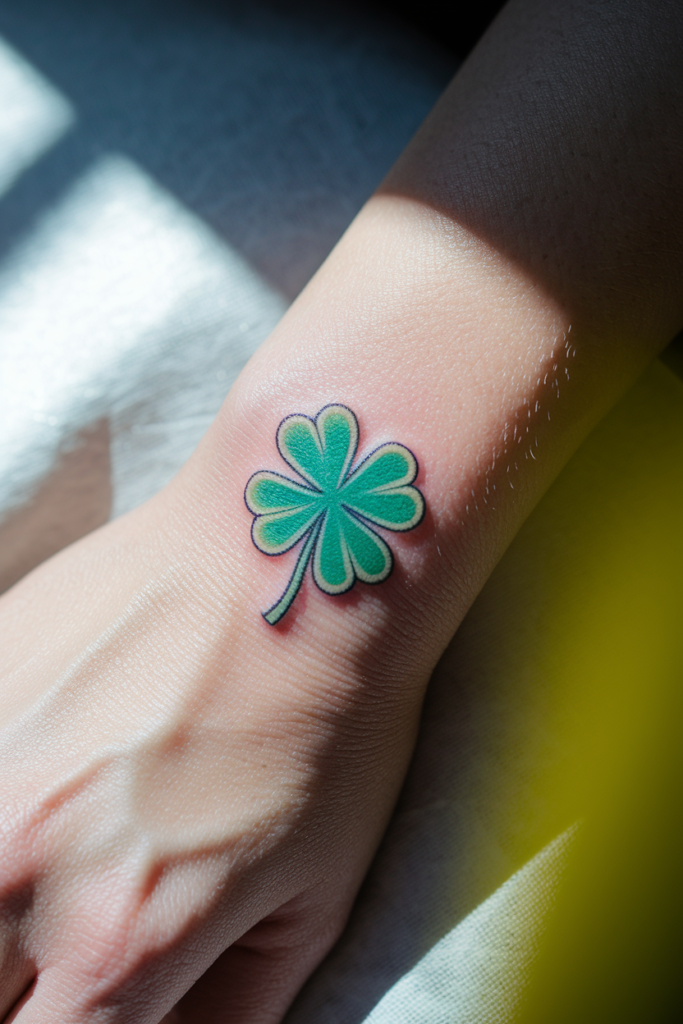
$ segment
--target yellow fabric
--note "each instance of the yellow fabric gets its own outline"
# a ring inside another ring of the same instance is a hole
[[[510,791],[503,819],[508,830],[495,836],[514,861],[522,861],[575,821],[582,822],[556,910],[551,914],[520,1017],[525,1022],[658,1020],[672,996],[672,938],[678,923],[674,908],[680,869],[681,692],[683,656],[683,383],[658,362],[591,435],[531,516],[489,582],[439,670],[457,683],[466,675],[476,686],[494,677],[512,699],[510,720],[498,724],[496,760],[473,753],[470,799],[489,800],[492,789]]]

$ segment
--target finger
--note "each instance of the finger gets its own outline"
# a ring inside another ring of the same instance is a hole
[[[308,930],[303,926],[293,930],[290,919],[272,917],[262,922],[220,956],[161,1024],[278,1024],[302,985],[328,951],[342,927],[326,926]]]
[[[21,992],[21,993],[11,1006],[9,1012],[6,1016],[2,1015],[2,1024],[15,1024],[20,1013],[27,1005],[32,998],[35,992],[37,978],[33,977]]]
[[[296,956],[275,956],[235,945],[220,957],[164,1020],[164,1024],[275,1024],[280,1021],[297,992],[317,962],[303,962]]]
[[[5,1024],[10,1015],[17,1012],[16,1008],[18,1003],[25,1000],[31,992],[35,978],[35,970],[33,966],[25,961],[23,957],[9,953],[6,957],[2,956],[2,962],[0,966],[0,1023]]]
[[[5,879],[0,897],[0,1021],[4,1022],[8,1014],[15,1011],[15,1006],[31,987],[36,975],[35,965],[26,954],[23,938],[25,931],[25,924],[30,915],[34,899],[33,886],[24,882],[11,882]],[[7,862],[9,858],[5,857],[5,868],[7,873]]]

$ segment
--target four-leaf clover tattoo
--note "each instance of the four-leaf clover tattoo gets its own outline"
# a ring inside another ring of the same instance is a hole
[[[273,626],[287,613],[300,588],[310,560],[316,586],[329,595],[340,595],[351,589],[357,579],[372,585],[386,580],[393,568],[392,551],[372,526],[403,532],[416,528],[426,511],[423,496],[413,484],[418,472],[417,460],[409,449],[398,443],[386,443],[374,450],[353,469],[352,465],[357,452],[359,435],[356,415],[343,404],[326,405],[314,419],[298,414],[287,416],[279,425],[276,444],[283,459],[300,476],[301,482],[272,471],[258,471],[248,480],[244,502],[253,515],[252,540],[258,549],[269,556],[280,555],[304,541],[289,583],[280,600],[262,615]]]

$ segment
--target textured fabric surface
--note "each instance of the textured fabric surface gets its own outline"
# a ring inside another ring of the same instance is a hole
[[[323,17],[312,4],[140,2],[9,0],[0,9],[0,202],[0,588],[5,588],[43,558],[93,527],[139,504],[166,483],[192,452],[241,367],[324,257],[416,129],[455,68],[448,56],[385,19],[373,19],[344,4],[328,5]]]
[[[180,468],[210,422],[237,373],[320,262],[418,126],[455,68],[447,56],[400,23],[345,5],[186,2],[5,0],[0,9],[0,587],[5,588],[53,552],[156,492]],[[664,674],[651,669],[653,650],[670,645],[673,626],[664,611],[643,633],[630,619],[681,575],[680,541],[683,387],[659,366],[622,402],[572,461],[500,564],[439,666],[429,691],[416,755],[393,821],[339,945],[305,988],[289,1015],[289,1024],[423,1024],[499,1022],[510,1018],[527,981],[533,986],[533,963],[577,820],[587,818],[577,835],[588,834],[602,770],[594,730],[611,735],[608,712],[647,679],[645,708],[669,706]],[[616,731],[610,758],[622,765],[628,730]],[[605,651],[624,648],[628,662],[608,669]]]
[[[541,941],[546,915],[552,907],[557,887],[561,880],[575,830],[568,830],[551,843],[446,935],[386,994],[366,1019],[366,1024],[449,1024],[453,1021],[466,1021],[470,1024],[496,1024],[509,1018],[514,1011]]]

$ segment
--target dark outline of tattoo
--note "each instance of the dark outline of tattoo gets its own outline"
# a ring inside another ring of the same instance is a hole
[[[254,516],[251,533],[254,546],[270,557],[278,556],[304,541],[286,589],[279,600],[261,615],[271,625],[277,624],[290,608],[302,584],[309,562],[313,565],[313,579],[320,590],[333,597],[348,592],[358,579],[369,584],[383,583],[393,571],[393,554],[377,528],[400,532],[410,531],[422,523],[426,510],[423,494],[413,483],[419,473],[418,461],[410,449],[396,441],[379,445],[353,467],[358,448],[359,434],[356,416],[348,406],[334,403],[323,406],[315,417],[295,413],[284,418],[277,427],[276,442],[281,457],[303,482],[274,471],[259,470],[248,479],[244,494],[245,505]],[[362,486],[363,476],[371,481]]]

